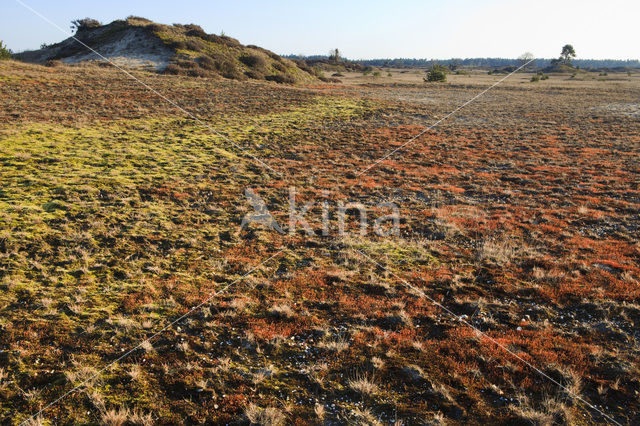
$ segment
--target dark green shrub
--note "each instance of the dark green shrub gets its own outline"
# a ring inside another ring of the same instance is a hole
[[[206,46],[205,42],[200,39],[196,38],[190,38],[185,41],[185,45],[187,50],[195,51],[197,52],[201,52],[206,49],[207,45]]]
[[[539,71],[531,78],[530,82],[537,82],[541,80],[545,80],[549,79],[549,76],[544,73],[545,72]]]
[[[71,22],[71,29],[77,33],[80,32],[99,27],[102,25],[99,21],[91,18],[86,18],[82,19],[78,19]]]
[[[245,72],[245,74],[248,78],[258,80],[263,80],[265,79],[265,75],[262,73],[258,71],[254,70],[249,70]]]
[[[187,45],[185,41],[181,40],[174,40],[169,43],[168,46],[176,50],[185,50],[187,49]]]
[[[216,69],[220,75],[226,78],[240,80],[246,79],[246,77],[236,65],[236,64],[231,61],[227,59],[222,58],[216,61]]]
[[[242,55],[239,59],[242,63],[251,68],[262,71],[266,70],[267,66],[267,61],[260,55],[254,54],[249,55]]]
[[[270,75],[265,77],[267,81],[274,81],[278,83],[285,84],[295,84],[296,82],[295,78],[291,75],[287,74],[278,74],[274,75]]]
[[[275,62],[274,64],[273,62],[273,68],[277,70],[278,71],[282,72],[286,72],[287,71],[286,67],[283,63],[279,62]]]
[[[437,64],[435,64],[428,70],[427,75],[424,79],[425,82],[446,82],[446,73],[445,68]]]
[[[314,75],[315,75],[315,73],[313,69],[308,65],[306,61],[302,60],[294,60],[294,61],[298,67],[309,74]]]
[[[187,76],[196,77],[213,77],[217,76],[216,72],[212,70],[199,67],[199,63],[192,61],[184,60],[180,60],[173,64],[170,64],[164,69],[163,73],[166,74]]]
[[[208,35],[199,25],[193,24],[188,24],[190,25],[185,25],[184,28],[187,29],[186,35],[188,36],[197,37],[202,39],[206,39]]]
[[[186,75],[185,71],[176,64],[168,64],[163,71],[164,74],[175,75]]]
[[[179,60],[176,62],[179,67],[185,69],[197,69],[198,67],[198,63],[194,61],[190,60]]]
[[[216,64],[214,60],[209,56],[204,56],[198,59],[198,65],[202,68],[208,70],[215,70],[216,68]]]
[[[8,49],[6,47],[3,43],[4,42],[0,41],[0,60],[4,60],[11,59],[11,51]]]

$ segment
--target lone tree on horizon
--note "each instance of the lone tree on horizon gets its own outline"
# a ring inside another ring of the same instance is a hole
[[[518,57],[518,64],[524,68],[526,68],[529,63],[534,61],[532,60],[536,57],[534,57],[533,53],[529,52],[524,53]]]
[[[565,65],[570,65],[572,59],[576,57],[576,53],[574,47],[570,44],[565,44],[567,45],[563,46],[560,58]]]
[[[334,48],[336,49],[332,49],[329,54],[329,58],[332,62],[333,61],[337,62],[341,60],[341,56],[340,52],[338,48]]]

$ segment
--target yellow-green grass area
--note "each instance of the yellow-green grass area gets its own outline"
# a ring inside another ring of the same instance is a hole
[[[250,210],[243,196],[244,187],[265,183],[273,177],[248,155],[254,155],[277,168],[278,147],[302,140],[310,125],[355,119],[375,107],[368,102],[346,98],[321,96],[302,106],[253,117],[237,114],[211,118],[205,123],[236,143],[232,144],[194,120],[170,117],[96,122],[74,126],[39,122],[22,122],[0,127],[0,284],[0,322],[6,363],[15,374],[12,385],[2,387],[3,396],[16,402],[22,389],[45,383],[54,386],[26,400],[20,408],[3,403],[0,414],[27,413],[54,397],[59,390],[82,379],[63,375],[59,347],[75,348],[77,361],[98,368],[105,362],[100,354],[117,353],[154,328],[193,307],[209,293],[240,277],[256,257],[237,248],[235,233],[244,214]],[[78,335],[96,335],[80,344]],[[258,241],[256,250],[266,249],[267,241]],[[78,365],[68,364],[69,370],[78,371]],[[144,397],[143,390],[131,394]],[[107,379],[103,386],[113,386]]]

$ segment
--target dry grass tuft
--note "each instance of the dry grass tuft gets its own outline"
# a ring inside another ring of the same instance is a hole
[[[373,380],[373,379],[365,375],[357,375],[355,378],[349,379],[347,383],[350,388],[364,396],[372,396],[378,392],[378,388],[377,384]]]
[[[273,407],[261,408],[251,402],[246,408],[244,413],[246,418],[251,424],[267,426],[278,426],[286,424],[286,415],[280,410]]]

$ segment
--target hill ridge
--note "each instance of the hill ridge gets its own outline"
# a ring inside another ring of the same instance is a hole
[[[18,54],[17,58],[26,62],[45,64],[50,61],[58,61],[71,64],[89,61],[105,61],[100,56],[83,46],[78,40],[89,46],[109,61],[121,66],[139,68],[145,68],[168,74],[187,75],[199,77],[221,77],[238,80],[267,80],[290,84],[312,81],[317,78],[314,70],[307,66],[305,62],[283,58],[271,51],[254,45],[245,46],[235,39],[224,35],[207,34],[200,26],[193,24],[176,24],[170,25],[160,24],[144,18],[130,16],[125,20],[117,20],[105,25],[88,19],[83,20],[94,24],[79,27],[75,35],[60,42],[39,49]]]

